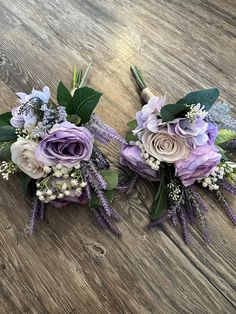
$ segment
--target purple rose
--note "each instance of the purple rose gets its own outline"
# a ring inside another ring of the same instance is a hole
[[[54,125],[50,132],[43,139],[38,145],[36,152],[36,159],[41,162],[45,165],[52,166],[57,164],[61,164],[67,167],[71,167],[79,165],[80,161],[85,160],[89,160],[91,156],[93,148],[93,144],[94,140],[93,136],[87,128],[83,127],[77,127],[73,124],[69,122],[65,122],[58,124]]]
[[[84,205],[88,203],[88,200],[85,194],[83,193],[82,195],[78,197],[66,196],[65,197],[61,199],[57,199],[53,201],[50,202],[51,204],[57,208],[61,208],[73,203],[75,203],[79,204]]]
[[[158,131],[158,124],[162,123],[161,122],[161,119],[156,118],[160,112],[161,108],[164,104],[166,99],[165,97],[161,98],[154,96],[155,97],[151,97],[147,104],[143,106],[142,110],[136,113],[137,126],[135,130],[133,131],[135,135],[136,134],[142,130],[144,129],[148,129],[150,131],[154,132]]]
[[[218,165],[221,159],[221,155],[217,151],[216,147],[212,145],[206,145],[202,146],[199,146],[193,149],[188,157],[175,163],[175,168],[176,170],[175,175],[180,178],[184,186],[188,186],[193,184],[196,180],[200,180],[204,178],[209,176],[212,171],[214,167]]]
[[[141,151],[139,147],[135,145],[126,145],[122,151],[121,150],[120,159],[120,164],[129,168],[133,171],[137,173],[142,177],[147,179],[151,181],[159,181],[159,175],[157,171],[152,169],[151,168],[151,167],[146,164],[145,160],[141,155]]]

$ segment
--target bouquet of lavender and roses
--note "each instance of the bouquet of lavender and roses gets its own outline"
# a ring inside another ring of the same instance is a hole
[[[57,90],[57,103],[52,101],[49,88],[45,87],[40,91],[33,89],[31,94],[17,93],[19,104],[9,112],[0,115],[0,151],[1,161],[0,172],[3,178],[8,180],[10,174],[22,171],[22,183],[24,191],[33,186],[35,193],[30,219],[30,232],[33,232],[36,219],[44,220],[46,204],[50,203],[57,207],[65,206],[71,203],[88,204],[100,224],[119,235],[119,230],[111,223],[111,218],[119,219],[117,215],[110,205],[116,187],[118,183],[118,174],[110,169],[109,162],[96,144],[96,140],[104,145],[112,141],[122,145],[123,140],[112,128],[107,125],[97,116],[93,112],[102,94],[91,88],[84,86],[85,80],[91,63],[85,72],[74,70],[71,93],[61,81]]]
[[[146,85],[139,69],[134,65],[131,69],[140,90],[141,96],[145,103],[141,111],[137,112],[136,119],[128,123],[130,130],[126,137],[129,144],[123,146],[119,162],[136,173],[136,180],[139,175],[150,181],[157,181],[156,186],[157,191],[152,204],[150,214],[151,223],[147,226],[152,227],[157,226],[169,219],[176,225],[178,219],[181,225],[185,242],[189,242],[188,224],[200,223],[204,237],[208,242],[208,235],[206,226],[205,215],[207,209],[197,189],[198,187],[206,191],[222,205],[231,221],[236,225],[236,217],[233,213],[224,195],[224,190],[236,195],[236,164],[233,158],[233,154],[236,150],[236,122],[231,115],[229,106],[225,103],[218,102],[219,91],[215,88],[190,93],[173,104],[166,104],[166,96],[162,97],[154,96]]]

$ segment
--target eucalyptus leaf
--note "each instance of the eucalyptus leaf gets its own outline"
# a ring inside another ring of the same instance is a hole
[[[180,113],[185,112],[187,113],[188,109],[188,107],[186,103],[177,103],[175,104],[168,104],[162,107],[160,111],[160,115],[162,119],[163,122],[166,122],[174,120]]]
[[[32,179],[32,178],[23,172],[21,174],[21,186],[23,195],[25,196],[28,190],[29,185]]]
[[[66,110],[69,115],[69,113],[71,105],[72,97],[69,91],[64,84],[60,81],[57,90],[57,100],[59,105],[66,107]]]
[[[15,141],[17,138],[17,136],[15,132],[15,128],[11,126],[5,125],[1,126],[0,127],[0,142],[4,142]]]
[[[125,138],[127,142],[134,141],[136,142],[138,139],[137,135],[134,135],[132,131],[128,131],[126,134]]]
[[[12,117],[12,116],[11,112],[7,112],[0,115],[0,126],[6,125],[10,125],[10,120]]]
[[[77,114],[81,119],[81,124],[87,123],[90,119],[90,117],[96,106],[97,105],[102,94],[91,88],[87,87],[81,87],[75,91],[74,95],[72,99],[72,104],[70,109],[69,114]]]
[[[229,141],[235,138],[236,137],[236,133],[233,131],[226,129],[220,129],[217,136],[215,143],[217,145],[219,145]]]
[[[81,122],[81,118],[77,115],[75,114],[71,114],[73,115],[68,115],[67,118],[68,121],[75,124],[76,125],[77,125]]]
[[[116,188],[118,184],[118,173],[112,170],[108,169],[103,169],[105,170],[100,170],[100,172],[105,180],[107,184],[107,186],[106,190],[112,190]]]
[[[192,104],[196,104],[200,103],[200,104],[205,106],[205,110],[209,110],[214,103],[218,98],[220,93],[218,89],[217,88],[214,88],[210,89],[205,89],[198,91],[192,92],[188,94],[183,98],[176,102],[178,103],[175,104],[182,104],[184,103],[190,105]]]
[[[133,120],[128,122],[127,124],[132,130],[136,128],[137,127],[137,123],[136,119]]]
[[[15,142],[11,141],[13,142],[7,142],[0,144],[1,145],[0,152],[0,156],[2,159],[6,161],[10,161],[11,159],[11,149],[10,151],[11,145]]]

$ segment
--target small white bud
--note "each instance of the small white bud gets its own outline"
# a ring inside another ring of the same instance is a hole
[[[40,197],[39,195],[39,200],[42,201],[46,200],[45,199],[43,195],[41,195]]]
[[[46,193],[46,195],[51,196],[52,194],[52,190],[47,190]]]
[[[38,190],[36,193],[37,196],[42,196],[42,192]]]
[[[87,182],[81,182],[80,186],[83,188],[83,187],[87,186]]]
[[[63,193],[59,193],[57,197],[57,198],[61,199],[65,196],[64,195]]]

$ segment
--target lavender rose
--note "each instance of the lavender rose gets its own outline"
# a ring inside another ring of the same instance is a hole
[[[74,203],[75,203],[79,204],[84,205],[88,203],[88,200],[85,194],[83,193],[82,195],[78,197],[66,196],[65,197],[61,199],[57,199],[53,201],[50,202],[51,204],[57,208],[61,208],[71,204]]]
[[[38,145],[36,152],[36,158],[45,165],[52,166],[57,164],[61,164],[67,167],[73,167],[79,165],[80,161],[85,160],[89,160],[92,154],[94,138],[88,129],[84,127],[76,127],[73,123],[66,122],[54,125],[54,126]]]
[[[135,145],[126,145],[121,152],[120,157],[120,164],[129,168],[133,171],[137,173],[142,177],[152,181],[157,181],[159,180],[159,176],[158,172],[152,169],[145,163],[145,159],[141,156],[141,151],[139,147]]]
[[[19,137],[16,142],[11,145],[11,156],[12,160],[21,170],[32,178],[34,179],[38,179],[44,176],[43,165],[42,163],[37,160],[36,160],[35,156],[36,146],[37,148],[37,143],[31,140],[24,138]]]
[[[141,142],[142,142],[145,149],[147,153],[148,153],[153,157],[160,161],[169,163],[173,163],[184,158],[188,156],[189,150],[186,140],[180,136],[168,134],[167,130],[164,129],[156,133],[154,133],[147,131],[143,133]]]
[[[209,176],[212,171],[214,167],[218,165],[221,159],[221,155],[217,151],[216,147],[212,145],[206,145],[204,146],[199,146],[192,150],[189,156],[185,159],[179,161],[175,163],[175,167],[176,171],[175,175],[178,176],[184,185],[184,186],[188,186],[192,184],[197,180],[200,180],[204,178]]]

